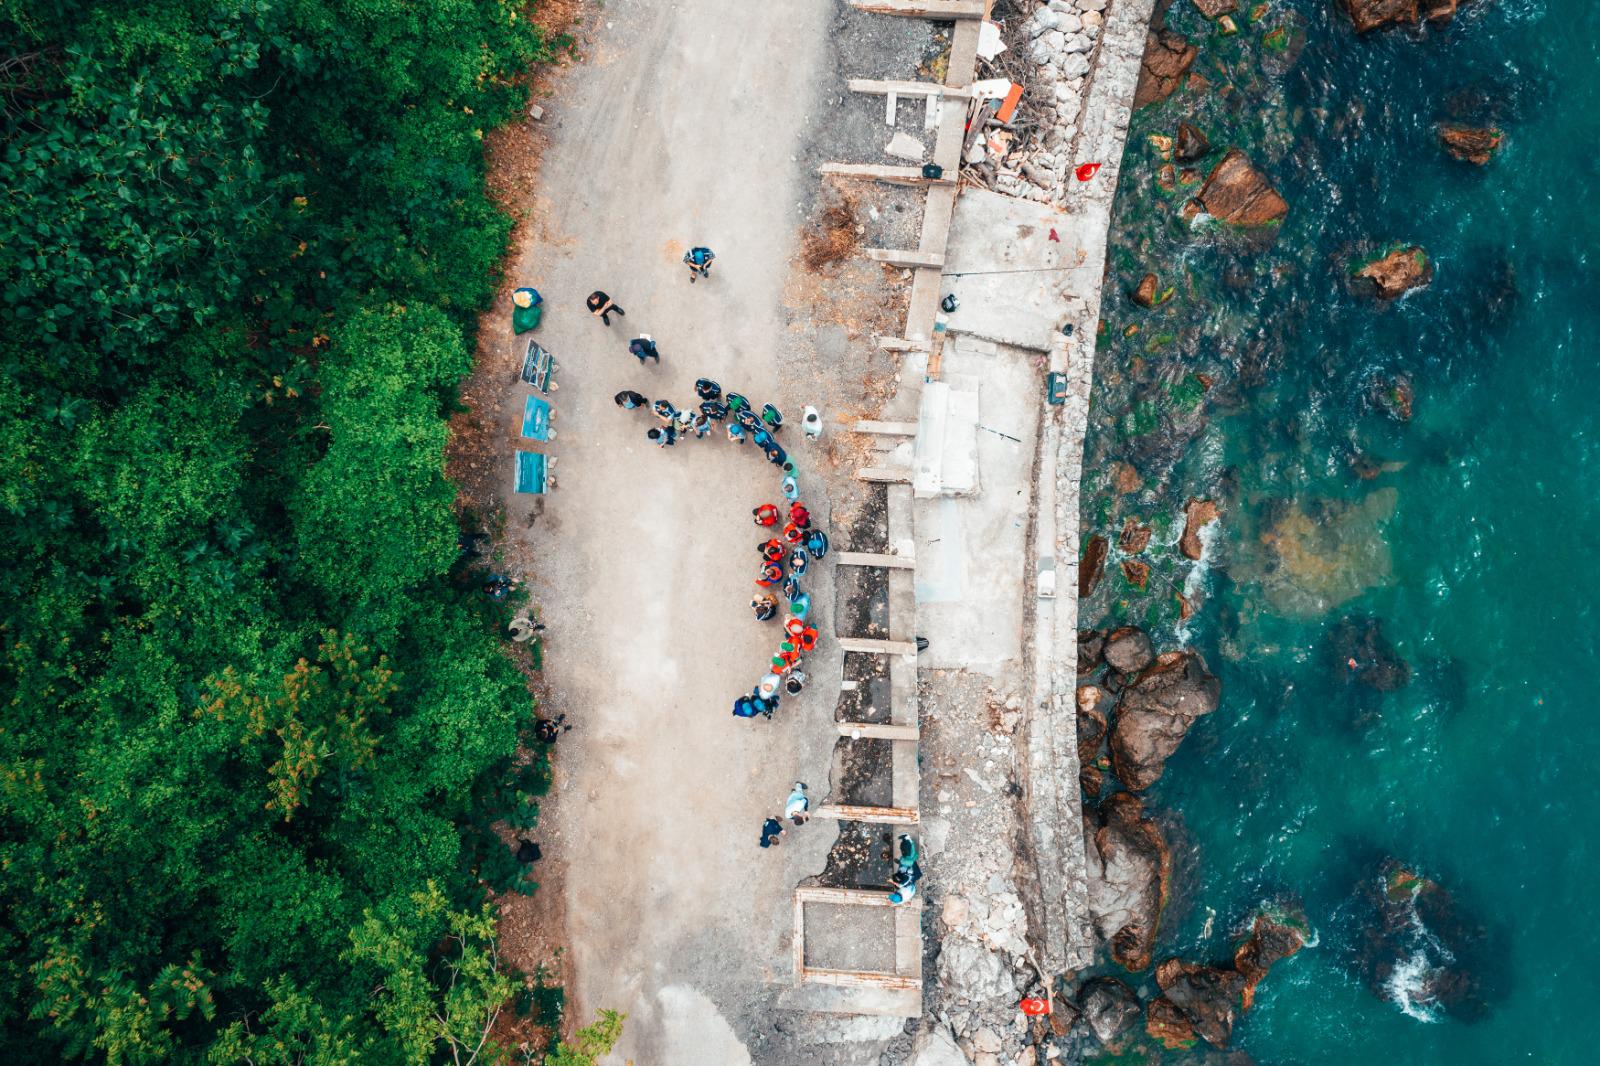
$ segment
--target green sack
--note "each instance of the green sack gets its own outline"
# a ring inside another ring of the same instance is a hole
[[[542,318],[542,306],[537,305],[526,308],[513,307],[513,326],[515,334],[521,334],[538,326]]]

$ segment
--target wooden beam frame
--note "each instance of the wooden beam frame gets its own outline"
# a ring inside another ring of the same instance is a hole
[[[856,474],[858,479],[871,482],[910,484],[912,480],[911,470],[905,468],[865,467],[858,470]]]
[[[905,186],[953,186],[957,183],[953,177],[943,177],[932,179],[924,177],[920,166],[909,166],[869,164],[826,163],[818,168],[818,174],[826,176],[880,181],[891,184]]]
[[[973,94],[971,87],[952,87],[940,83],[897,80],[884,80],[852,78],[848,80],[848,88],[854,92],[870,95],[925,96],[961,98],[971,98]]]
[[[977,20],[984,18],[986,5],[985,0],[850,0],[851,6],[866,12],[907,17],[919,17],[943,21]]]
[[[919,727],[915,725],[899,725],[883,723],[858,723],[839,720],[836,724],[840,735],[854,739],[879,739],[897,741],[917,742],[921,737]]]
[[[926,252],[921,250],[868,248],[867,255],[872,260],[906,268],[943,268],[945,264],[945,256],[943,252]]]
[[[915,655],[919,649],[913,641],[901,641],[872,638],[848,637],[838,637],[837,642],[842,651],[872,654],[892,654]]]
[[[915,569],[915,557],[889,554],[839,551],[835,553],[836,562],[840,565],[851,565],[869,567],[879,567],[895,569]]]
[[[857,821],[884,824],[914,825],[920,822],[919,811],[909,808],[876,807],[835,804],[824,804],[815,810],[815,816],[844,821]]]

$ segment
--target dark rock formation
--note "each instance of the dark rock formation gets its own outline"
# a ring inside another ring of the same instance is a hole
[[[1125,518],[1118,542],[1119,549],[1127,554],[1137,554],[1143,552],[1148,545],[1152,534],[1152,528],[1139,522],[1136,517],[1129,516]]]
[[[1133,991],[1120,981],[1107,977],[1097,977],[1086,982],[1080,990],[1078,997],[1078,1007],[1095,1038],[1108,1050],[1117,1051],[1124,1045],[1141,1014],[1138,1000]]]
[[[1141,590],[1145,588],[1150,574],[1150,564],[1135,560],[1125,560],[1120,564],[1123,575],[1130,585]]]
[[[1409,378],[1403,375],[1398,375],[1392,378],[1383,377],[1374,381],[1370,397],[1373,405],[1400,421],[1405,422],[1411,420],[1414,403],[1414,390]]]
[[[1210,173],[1195,200],[1203,210],[1223,222],[1238,226],[1260,226],[1280,221],[1288,213],[1288,205],[1242,151],[1231,147]]]
[[[1274,964],[1295,954],[1305,945],[1309,931],[1305,916],[1297,910],[1282,910],[1267,907],[1253,919],[1249,935],[1236,951],[1234,958],[1234,969],[1245,979],[1241,994],[1241,1009],[1247,1010],[1253,1005],[1255,989]]]
[[[1352,948],[1356,967],[1366,984],[1378,997],[1393,1002],[1412,1015],[1436,1018],[1441,1011],[1464,1021],[1479,1021],[1488,1014],[1490,1001],[1506,993],[1503,945],[1492,944],[1485,928],[1460,910],[1451,895],[1436,882],[1395,859],[1387,859],[1376,874],[1363,880],[1356,893],[1354,919],[1361,930]]]
[[[1357,269],[1352,275],[1380,299],[1394,299],[1412,289],[1426,285],[1432,278],[1432,266],[1426,251],[1417,245],[1395,249]]]
[[[1125,787],[1137,791],[1148,787],[1160,778],[1165,762],[1177,748],[1197,717],[1213,712],[1220,703],[1220,682],[1207,671],[1204,661],[1197,653],[1185,651],[1164,652],[1122,693],[1110,743],[1113,768]]]
[[[1103,776],[1097,766],[1101,748],[1108,729],[1106,714],[1101,705],[1109,702],[1109,694],[1093,685],[1080,687],[1077,692],[1077,747],[1080,769],[1080,787],[1090,798],[1099,796],[1103,783]]]
[[[1159,826],[1144,814],[1143,802],[1129,792],[1119,792],[1103,800],[1098,811],[1100,823],[1087,840],[1088,904],[1098,934],[1109,942],[1112,959],[1132,973],[1148,968],[1170,882],[1171,855]]]
[[[1077,671],[1079,676],[1084,676],[1094,671],[1103,661],[1103,654],[1105,643],[1105,635],[1097,630],[1080,630],[1078,634]]]
[[[1181,36],[1164,28],[1150,30],[1132,105],[1134,109],[1166,99],[1179,87],[1197,55],[1197,49]]]
[[[1454,158],[1478,165],[1486,165],[1503,142],[1503,132],[1496,128],[1478,128],[1452,123],[1446,123],[1439,126],[1438,135],[1441,144]]]
[[[1238,8],[1237,0],[1193,0],[1194,5],[1205,17],[1215,19],[1235,12]]]
[[[1436,24],[1443,24],[1452,19],[1461,0],[1344,0],[1344,4],[1358,33],[1394,25],[1416,25],[1421,18]]]
[[[1154,307],[1158,301],[1159,287],[1159,279],[1154,273],[1147,273],[1141,279],[1134,290],[1130,295],[1130,299],[1136,304],[1148,308]]]
[[[1407,685],[1411,677],[1411,668],[1383,633],[1381,620],[1371,616],[1351,616],[1342,619],[1333,627],[1327,638],[1328,657],[1334,670],[1347,679],[1381,692],[1395,691]]]
[[[1163,996],[1152,1000],[1147,1004],[1146,1019],[1146,1033],[1168,1050],[1191,1049],[1198,1041],[1198,1036],[1193,1026],[1172,1001]]]
[[[1175,142],[1175,157],[1179,162],[1188,163],[1198,160],[1210,151],[1209,141],[1199,129],[1187,122],[1180,122]]]
[[[1104,656],[1107,663],[1113,668],[1125,674],[1136,674],[1155,660],[1153,645],[1148,635],[1138,627],[1128,626],[1116,629],[1107,635]]]
[[[1179,548],[1182,555],[1192,560],[1199,560],[1204,552],[1199,533],[1200,529],[1219,517],[1219,511],[1215,503],[1190,497],[1185,506],[1185,526],[1179,542]]]
[[[1207,966],[1176,959],[1167,959],[1156,968],[1156,980],[1164,995],[1189,1022],[1200,1036],[1215,1047],[1224,1048],[1230,1039],[1233,1025],[1241,1006],[1245,978],[1235,970]]]
[[[1085,598],[1093,594],[1104,574],[1104,566],[1109,545],[1105,537],[1096,534],[1089,539],[1079,566],[1079,597]]]

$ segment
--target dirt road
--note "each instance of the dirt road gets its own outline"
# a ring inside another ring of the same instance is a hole
[[[537,204],[547,231],[516,281],[537,286],[548,302],[540,339],[561,361],[556,423],[559,487],[525,537],[534,557],[533,594],[549,625],[546,665],[552,708],[567,711],[576,728],[560,741],[554,845],[567,863],[568,935],[577,978],[568,1005],[581,1020],[603,1007],[627,1012],[626,1036],[613,1061],[659,1066],[749,1063],[745,1042],[773,986],[787,983],[791,887],[819,869],[835,828],[822,821],[788,833],[780,849],[757,848],[761,820],[780,811],[793,779],[808,779],[817,803],[825,796],[838,664],[816,661],[812,673],[828,679],[785,705],[774,722],[735,720],[730,702],[755,683],[778,640],[776,625],[757,626],[748,608],[758,561],[751,507],[778,497],[778,473],[753,449],[710,438],[661,450],[644,437],[654,418],[614,407],[612,394],[625,387],[685,405],[700,374],[783,408],[791,421],[783,440],[800,467],[808,505],[826,514],[798,426],[803,397],[786,393],[777,352],[784,341],[780,297],[799,224],[799,151],[822,76],[829,5],[613,1],[587,16],[601,21],[585,63],[565,77],[558,96],[545,102],[550,133]],[[608,329],[587,315],[582,300],[595,287],[608,291],[627,312]],[[712,278],[691,286],[679,257],[697,243],[718,254]],[[663,362],[641,368],[624,348],[642,330],[659,342]],[[807,582],[825,633],[831,634],[831,573]]]

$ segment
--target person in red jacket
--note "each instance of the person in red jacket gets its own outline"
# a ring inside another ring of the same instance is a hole
[[[797,501],[790,506],[789,516],[790,522],[801,529],[808,529],[810,525],[810,517],[808,509],[802,504]]]
[[[752,510],[754,523],[764,527],[771,527],[777,523],[780,512],[774,504],[765,503]]]

